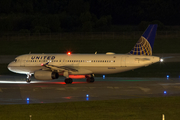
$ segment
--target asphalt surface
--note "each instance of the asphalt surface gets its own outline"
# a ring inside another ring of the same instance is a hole
[[[46,81],[38,81],[33,78],[31,83],[25,83],[26,77],[25,75],[10,76],[6,76],[0,75],[0,104],[20,104],[43,103],[58,103],[62,102],[81,101],[103,100],[118,99],[140,98],[145,97],[151,97],[174,96],[180,96],[180,78],[116,78],[118,77],[107,78],[95,77],[95,83],[86,83],[84,79],[75,79],[73,83],[68,85],[64,83],[64,77],[60,77],[58,80]]]

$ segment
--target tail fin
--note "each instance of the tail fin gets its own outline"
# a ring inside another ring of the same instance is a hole
[[[140,38],[139,40],[134,47],[129,53],[129,54],[136,55],[152,55],[152,52],[155,38],[156,34],[157,26],[157,24],[151,24],[153,25],[149,25],[145,32],[143,34]]]

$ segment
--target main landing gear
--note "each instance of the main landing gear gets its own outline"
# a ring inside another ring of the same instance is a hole
[[[31,82],[31,78],[30,80],[31,74],[27,74],[27,77],[26,82],[29,83]]]
[[[73,81],[72,78],[66,78],[65,81],[66,84],[72,84]]]
[[[68,71],[64,71],[63,76],[66,77],[65,82],[67,84],[72,84],[73,81],[72,78],[69,78],[69,72]],[[87,82],[90,83],[94,82],[94,78],[93,74],[89,75],[85,75],[86,79]]]
[[[95,80],[93,76],[94,75],[85,75],[87,83],[88,82],[89,83],[93,83]],[[67,84],[72,84],[73,80],[72,78],[69,78],[69,74],[68,76],[64,76],[66,77],[65,82]]]
[[[85,78],[86,76],[86,81],[89,83],[93,83],[94,82],[94,78],[93,75],[86,75]]]
[[[67,71],[66,70],[63,74],[64,77],[66,77],[65,82],[67,84],[72,84],[73,81],[72,78],[69,78],[69,72]]]

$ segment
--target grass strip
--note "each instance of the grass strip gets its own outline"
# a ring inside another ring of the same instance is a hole
[[[51,120],[49,119],[56,120],[92,120],[96,119],[101,120],[135,120],[161,120],[162,113],[163,114],[165,114],[167,120],[177,120],[179,119],[180,109],[180,96],[175,96],[177,97],[169,97],[149,98],[127,99],[116,100],[94,101],[75,102],[59,103],[40,104],[14,105],[0,105],[0,120],[24,120],[29,119],[29,115],[32,115],[32,120]]]

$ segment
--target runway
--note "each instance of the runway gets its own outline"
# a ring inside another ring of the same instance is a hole
[[[0,78],[0,104],[20,104],[43,103],[58,103],[62,102],[81,101],[103,100],[118,99],[140,98],[143,97],[152,97],[169,96],[180,95],[180,78],[125,78],[111,77],[107,77],[104,79],[101,77],[95,77],[95,83],[86,83],[85,79],[75,79],[73,84],[64,84],[64,77],[60,77],[58,80],[46,81],[38,81],[32,78],[32,82],[28,84],[25,82],[26,76],[22,75],[14,76],[5,76],[1,75]]]

